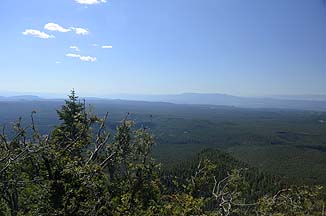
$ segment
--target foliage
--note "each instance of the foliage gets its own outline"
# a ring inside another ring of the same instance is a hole
[[[185,215],[248,215],[252,214],[265,215],[318,215],[322,211],[323,201],[321,195],[322,187],[300,187],[293,185],[284,189],[284,185],[277,178],[263,174],[254,169],[247,169],[245,164],[237,161],[228,155],[214,150],[206,150],[190,161],[167,170],[162,170],[152,157],[152,150],[154,143],[154,139],[148,128],[144,127],[137,129],[133,121],[128,120],[129,114],[122,120],[113,138],[106,128],[107,114],[101,119],[91,113],[72,91],[69,98],[57,113],[61,122],[50,135],[41,135],[35,125],[34,119],[35,111],[31,115],[31,124],[24,128],[21,118],[13,126],[16,135],[9,139],[4,128],[0,136],[0,215]],[[33,136],[28,138],[29,130]]]

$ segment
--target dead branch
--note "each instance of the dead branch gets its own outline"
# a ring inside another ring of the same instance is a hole
[[[111,154],[110,154],[100,165],[102,169],[105,168],[109,160],[110,160],[115,156],[115,152]]]

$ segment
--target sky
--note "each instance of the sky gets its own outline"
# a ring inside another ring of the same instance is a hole
[[[23,0],[0,0],[0,26],[2,26],[0,45],[0,93],[17,92],[68,93],[73,87],[80,95],[91,96],[100,96],[119,93],[140,94],[175,94],[187,92],[206,93],[222,93],[242,96],[308,94],[326,94],[326,0],[160,0]]]

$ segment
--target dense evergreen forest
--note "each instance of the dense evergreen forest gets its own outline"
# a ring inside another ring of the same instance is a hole
[[[128,119],[135,122],[134,128],[148,127],[155,138],[155,148],[153,148],[153,156],[164,168],[183,161],[201,151],[208,148],[219,149],[224,152],[228,152],[231,156],[250,165],[266,172],[281,176],[285,176],[300,183],[326,185],[326,112],[280,109],[248,109],[236,107],[207,105],[182,105],[169,103],[100,99],[86,98],[86,109],[92,108],[94,113],[98,116],[104,116],[109,111],[109,117],[106,123],[106,127],[111,134],[115,134],[117,126],[119,126],[126,113],[130,112]],[[46,99],[39,100],[0,101],[0,126],[6,126],[6,134],[8,139],[14,138],[15,132],[11,126],[21,115],[23,127],[30,124],[30,114],[31,110],[36,110],[35,123],[40,134],[49,134],[60,122],[55,112],[65,103],[63,99],[52,100]],[[29,135],[32,130],[28,130]]]
[[[279,215],[322,215],[326,215],[325,210],[326,199],[324,186],[299,184],[281,176],[271,175],[238,160],[226,153],[212,148],[204,150],[192,157],[167,166],[154,160],[152,154],[155,143],[154,135],[149,125],[141,125],[131,120],[129,114],[122,119],[114,132],[107,127],[108,113],[100,117],[87,109],[85,103],[80,101],[73,91],[66,102],[57,112],[60,122],[48,135],[41,133],[36,123],[37,113],[31,111],[30,124],[26,127],[21,118],[13,125],[14,134],[8,136],[6,127],[1,130],[0,141],[0,215],[222,215]]]

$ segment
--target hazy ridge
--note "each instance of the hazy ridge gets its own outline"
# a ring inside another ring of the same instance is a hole
[[[179,104],[187,104],[210,105],[215,105],[232,106],[246,108],[265,108],[288,109],[305,110],[326,111],[326,95],[292,95],[261,97],[243,97],[224,94],[220,94],[214,93],[210,94],[192,93],[182,93],[184,94],[158,95],[118,94],[105,96],[106,97],[85,97],[88,101],[101,100],[112,100],[112,99],[137,101],[158,102],[165,102]],[[0,96],[0,101],[19,101],[23,100],[28,101],[33,101],[50,100],[49,98],[32,95],[19,95],[15,96],[7,96],[9,97]],[[60,98],[56,99],[60,101]]]

